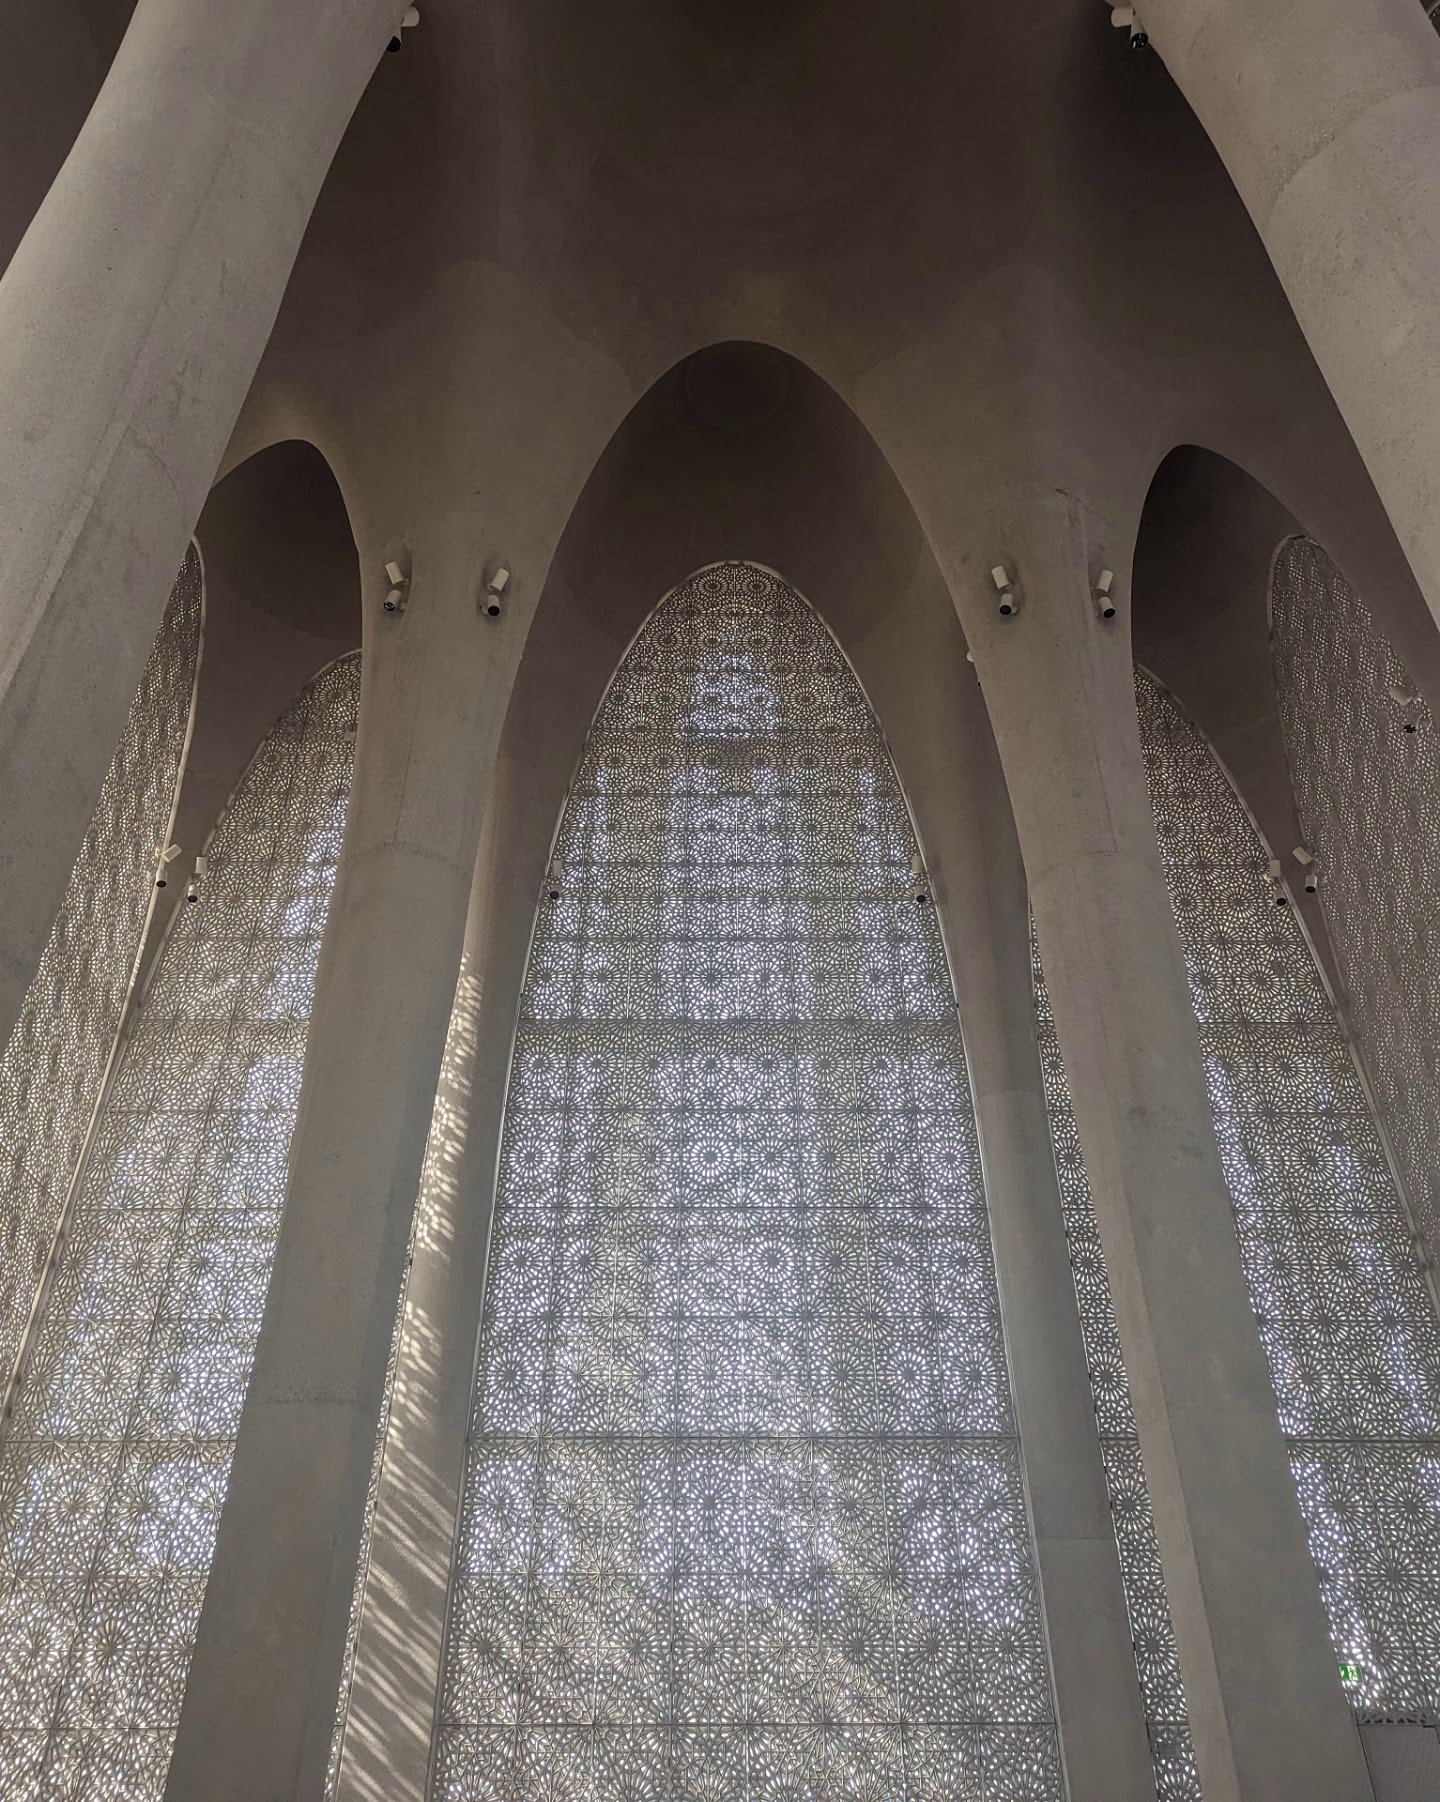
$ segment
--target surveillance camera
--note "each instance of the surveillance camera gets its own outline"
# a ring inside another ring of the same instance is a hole
[[[200,885],[196,880],[192,879],[187,886],[185,899],[187,903],[192,905],[198,903],[200,896]]]
[[[563,864],[557,859],[553,861],[547,873],[546,884],[548,896],[551,902],[558,902],[562,896],[565,873]]]
[[[1004,565],[995,565],[990,572],[992,581],[998,596],[998,611],[1002,617],[1011,617],[1019,611],[1019,601],[1013,590],[1011,578]]]
[[[1132,26],[1129,41],[1129,46],[1132,51],[1139,51],[1148,47],[1150,41],[1147,32],[1137,24]]]
[[[159,850],[160,865],[155,880],[156,889],[163,889],[168,886],[168,867],[181,855],[181,846],[170,842]]]
[[[402,34],[404,30],[412,29],[420,23],[420,16],[418,8],[412,5],[405,10],[395,33],[389,41],[388,48],[390,53],[398,53],[403,47]]]
[[[1117,608],[1113,593],[1114,572],[1108,569],[1102,569],[1091,594],[1099,618],[1105,621],[1112,620],[1116,615]]]

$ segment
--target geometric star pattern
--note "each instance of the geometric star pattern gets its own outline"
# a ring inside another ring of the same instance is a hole
[[[310,683],[266,738],[214,836],[202,900],[179,910],[108,1087],[79,1182],[62,1256],[31,1336],[25,1381],[0,1452],[0,1792],[8,1802],[156,1802],[161,1797],[278,1234],[318,956],[339,856],[349,791],[359,684],[358,657],[348,657]]]
[[[909,875],[917,843],[886,743],[847,660],[807,603],[770,572],[738,562],[702,570],[656,608],[601,703],[560,825],[553,899],[542,897],[523,993],[504,1124],[477,1382],[447,1636],[434,1785],[443,1801],[758,1798],[1051,1802],[1062,1795],[1049,1676],[966,1067],[940,928]]]
[[[158,848],[168,835],[193,701],[202,637],[202,580],[199,556],[192,545],[187,553],[47,943],[0,1064],[0,1393],[7,1392],[49,1261],[120,1022],[143,932],[155,895]]]
[[[1357,1710],[1400,1713],[1440,1709],[1440,1318],[1355,1060],[1296,913],[1273,902],[1266,847],[1205,740],[1158,683],[1141,674],[1137,694],[1152,806],[1191,989],[1219,1147],[1234,1211],[1241,1253],[1345,1685]]]
[[[1299,537],[1285,542],[1276,557],[1272,580],[1272,638],[1279,709],[1302,829],[1321,870],[1320,899],[1348,1000],[1348,1018],[1361,1062],[1370,1078],[1403,1183],[1433,1257],[1440,1251],[1440,743],[1431,711],[1365,604],[1318,545]]]
[[[1199,1032],[1213,1115],[1243,1261],[1345,1686],[1360,1713],[1434,1712],[1440,1704],[1440,1321],[1354,1056],[1297,916],[1274,903],[1267,849],[1207,742],[1155,679],[1137,669],[1136,696],[1152,809]],[[1181,1682],[1105,1265],[1038,952],[1035,967],[1039,1038],[1074,1275],[1161,1798],[1198,1798]]]

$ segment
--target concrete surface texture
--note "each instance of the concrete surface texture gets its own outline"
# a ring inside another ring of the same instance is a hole
[[[850,0],[425,0],[397,55],[398,0],[61,0],[15,11],[0,134],[0,1031],[24,994],[185,545],[196,527],[218,613],[183,818],[201,838],[266,718],[363,623],[365,671],[354,802],[322,967],[279,1255],[168,1788],[171,1802],[321,1796],[386,1358],[462,943],[480,996],[457,1215],[416,1267],[402,1346],[412,1373],[381,1495],[341,1794],[422,1796],[506,1059],[538,872],[596,698],[645,611],[700,563],[740,555],[778,568],[830,621],[878,704],[932,859],[967,1024],[1072,1802],[1144,1794],[1145,1770],[1029,1024],[1024,904],[1028,884],[1113,1279],[1207,1802],[1359,1802],[1371,1789],[1336,1670],[1240,1269],[1146,800],[1129,681],[1132,652],[1170,684],[1211,734],[1266,832],[1285,840],[1294,814],[1263,664],[1267,556],[1297,526],[1325,544],[1440,705],[1440,46],[1415,0],[1147,0],[1152,49],[1133,54],[1098,0],[1041,0],[1027,8]],[[1121,618],[1103,629],[1088,592],[1113,568]],[[1022,610],[1000,620],[990,570],[1014,575]],[[478,604],[499,567],[514,571],[499,620]],[[404,612],[383,612],[389,561],[404,571]]]

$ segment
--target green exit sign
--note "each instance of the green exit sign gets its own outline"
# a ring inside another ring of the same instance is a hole
[[[1351,1684],[1358,1683],[1361,1678],[1361,1667],[1355,1662],[1342,1662],[1339,1668],[1343,1683]]]

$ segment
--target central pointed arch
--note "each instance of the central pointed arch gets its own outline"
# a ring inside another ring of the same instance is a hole
[[[469,1460],[452,1592],[434,1789],[446,1798],[551,1792],[680,1794],[1061,1795],[1049,1679],[963,1047],[939,927],[910,875],[916,842],[887,746],[848,662],[808,604],[769,571],[731,562],[702,571],[659,605],[629,651],[597,715],[563,817],[525,979],[506,1113]]]

